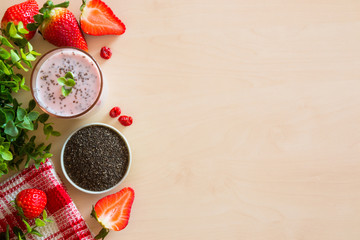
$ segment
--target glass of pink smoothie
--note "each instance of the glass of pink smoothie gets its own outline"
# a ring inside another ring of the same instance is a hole
[[[67,47],[63,47],[52,50],[41,57],[34,67],[31,78],[31,89],[34,99],[42,110],[50,115],[62,118],[76,118],[84,115],[92,110],[99,100],[103,89],[103,77],[99,66],[93,57],[86,52],[75,48]],[[57,78],[64,77],[67,72],[72,72],[76,84],[72,88],[72,90],[68,96],[64,97],[61,90],[62,86],[58,83]]]

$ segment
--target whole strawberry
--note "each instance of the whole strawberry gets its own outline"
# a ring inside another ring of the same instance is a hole
[[[8,22],[14,22],[15,26],[16,25],[21,21],[24,25],[24,27],[27,31],[27,24],[35,22],[33,17],[37,14],[39,13],[39,8],[37,2],[34,0],[29,0],[18,4],[14,5],[8,8],[4,14],[4,15],[1,21],[1,28],[4,30],[6,27]],[[33,31],[28,31],[30,32],[24,36],[28,40],[32,39],[36,32],[34,29]]]
[[[47,203],[47,198],[45,192],[41,190],[35,189],[25,189],[18,193],[18,194],[15,201],[16,206],[20,213],[21,214],[25,217],[29,219],[33,219],[38,217],[43,211]]]
[[[28,26],[29,30],[33,30],[37,28],[42,35],[44,39],[58,47],[65,47],[63,46],[75,47],[87,51],[88,49],[86,41],[79,27],[79,25],[73,13],[66,8],[69,6],[69,1],[60,4],[54,5],[52,1],[48,0],[39,11],[42,13],[35,16],[36,23],[30,24]]]

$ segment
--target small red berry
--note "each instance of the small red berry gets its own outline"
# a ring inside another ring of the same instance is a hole
[[[121,113],[121,109],[119,107],[115,107],[111,109],[109,113],[110,117],[114,118],[119,116]]]
[[[118,121],[124,126],[130,126],[133,122],[133,118],[130,116],[123,115],[119,117]]]
[[[102,47],[100,52],[100,56],[105,59],[110,59],[110,58],[112,55],[111,49],[107,47],[103,46],[105,47]]]

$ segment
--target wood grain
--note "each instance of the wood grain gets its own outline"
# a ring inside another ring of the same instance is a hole
[[[123,36],[86,37],[90,53],[100,62],[108,85],[107,96],[96,114],[90,118],[70,121],[52,119],[63,136],[52,139],[54,158],[59,174],[63,177],[59,163],[61,147],[67,136],[78,127],[88,122],[105,122],[118,128],[126,135],[133,149],[133,164],[129,176],[121,187],[130,186],[135,189],[136,196],[129,225],[123,232],[109,234],[109,239],[154,239],[159,240],[208,239],[238,239],[261,240],[266,239],[327,240],[344,239],[360,239],[360,48],[360,2],[352,0],[293,0],[289,1],[277,0],[181,0],[106,0],[128,28]],[[90,196],[75,189],[65,180],[71,196],[94,232],[100,229],[89,216],[92,206],[101,196]],[[108,117],[108,111],[118,104],[124,113],[134,117],[134,125],[124,128],[115,120]],[[43,53],[53,48],[38,35],[32,42]],[[105,44],[113,50],[113,57],[107,61],[101,59],[98,52]],[[70,7],[78,17],[81,0],[73,0]],[[3,11],[13,3],[3,0],[0,4]]]

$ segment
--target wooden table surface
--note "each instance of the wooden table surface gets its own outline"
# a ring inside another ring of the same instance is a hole
[[[86,123],[101,122],[113,125],[127,137],[133,150],[133,163],[126,181],[113,192],[127,186],[134,188],[136,195],[129,224],[122,232],[110,232],[108,240],[122,239],[181,240],[187,239],[226,240],[336,239],[354,240],[360,237],[360,1],[350,0],[206,0],[105,0],[128,28],[123,36],[86,36],[90,53],[97,59],[104,73],[108,87],[106,97],[97,112],[89,118],[74,120],[51,119],[56,129],[61,131],[63,136],[49,139],[53,144],[53,161],[70,194],[93,232],[97,232],[100,228],[90,216],[91,206],[104,195],[91,195],[80,192],[66,181],[60,167],[60,150],[69,133]],[[129,127],[123,127],[108,115],[109,110],[118,104],[125,114],[133,116],[135,122]],[[37,35],[32,41],[36,50],[44,53],[55,47]],[[106,45],[113,50],[113,58],[104,61],[99,55],[100,48]],[[78,18],[81,0],[71,0],[70,8]],[[11,5],[22,1],[0,1],[1,12]],[[30,98],[30,93],[21,92],[23,98]]]

